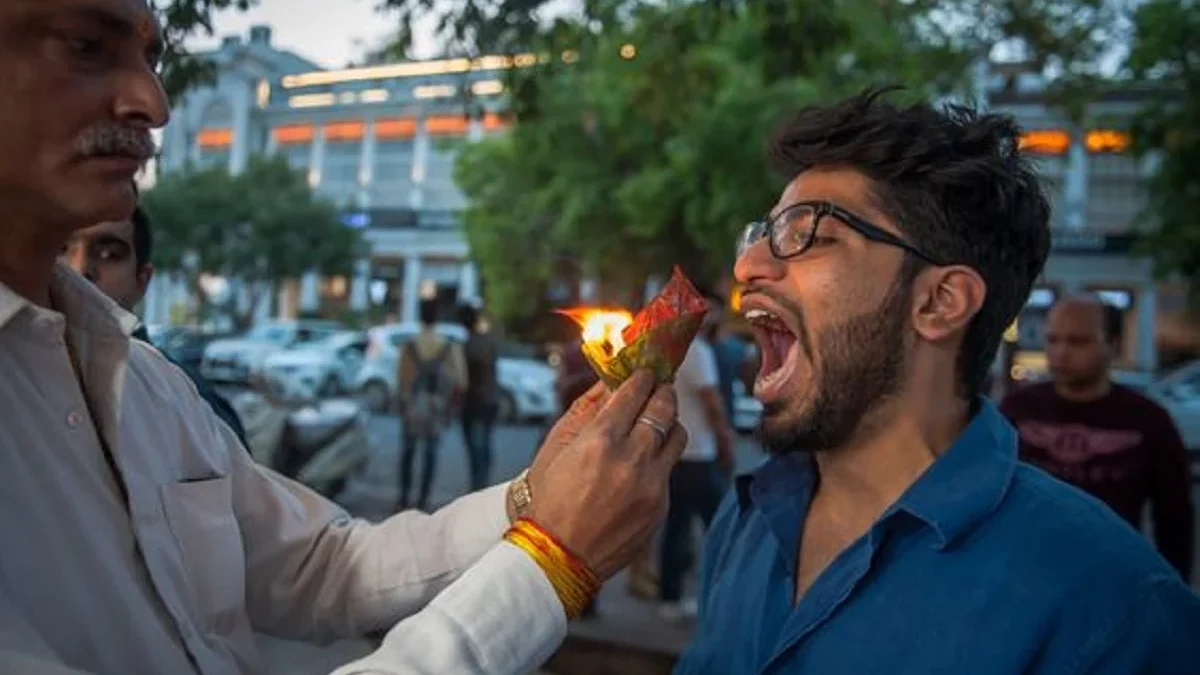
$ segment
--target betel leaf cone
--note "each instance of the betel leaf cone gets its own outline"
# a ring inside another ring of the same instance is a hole
[[[622,331],[625,347],[610,357],[600,344],[584,342],[582,350],[585,357],[601,379],[611,389],[615,389],[639,369],[651,370],[659,382],[670,382],[683,361],[709,309],[708,302],[676,266],[666,287],[634,317],[633,322]]]

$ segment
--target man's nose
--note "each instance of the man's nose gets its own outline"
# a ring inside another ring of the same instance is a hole
[[[123,74],[115,105],[115,113],[118,120],[135,128],[148,129],[160,128],[166,125],[170,117],[170,104],[160,78],[150,65],[127,70]]]
[[[777,281],[783,277],[786,271],[786,264],[773,255],[768,242],[765,238],[756,242],[745,249],[735,262],[734,275],[738,282],[743,285],[752,285],[757,281]]]

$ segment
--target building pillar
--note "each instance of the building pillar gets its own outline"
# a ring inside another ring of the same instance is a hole
[[[371,262],[366,259],[359,259],[355,265],[355,271],[350,296],[350,307],[352,311],[360,312],[365,311],[370,307],[370,302]]]
[[[418,313],[422,262],[420,257],[415,254],[411,254],[406,258],[403,276],[403,292],[401,300],[401,320],[405,322],[416,322],[419,318]]]
[[[1135,361],[1139,369],[1154,374],[1158,369],[1157,338],[1157,290],[1153,283],[1147,283],[1138,293],[1135,306],[1137,331]]]
[[[316,125],[310,150],[310,157],[308,175],[308,181],[311,188],[317,189],[321,183],[325,151],[325,136],[324,127],[320,125]]]
[[[426,118],[423,113],[417,120],[414,140],[411,178],[412,188],[410,195],[410,206],[415,212],[422,209],[424,198],[424,186],[427,174],[430,149],[430,142],[426,126]]]
[[[302,276],[300,290],[300,311],[303,313],[318,311],[320,304],[320,277],[315,271],[309,271]]]
[[[290,320],[298,317],[299,284],[297,280],[293,278],[288,278],[281,281],[278,289],[277,304],[277,317],[284,320]]]
[[[477,304],[480,299],[479,294],[478,272],[475,264],[471,260],[466,260],[460,268],[460,274],[458,290],[458,298],[461,303],[466,303]]]
[[[1064,218],[1063,222],[1066,229],[1079,230],[1087,227],[1088,177],[1088,153],[1085,143],[1085,132],[1080,126],[1071,131],[1071,138],[1064,175]]]
[[[250,152],[251,114],[254,103],[250,82],[245,81],[239,81],[232,100],[233,112],[233,125],[228,170],[233,175],[237,175],[245,170]]]
[[[483,139],[484,133],[483,121],[481,117],[472,117],[469,122],[467,138],[469,142],[477,142]]]
[[[371,190],[376,162],[377,144],[375,133],[375,119],[366,120],[359,163],[358,182],[357,204],[360,209],[369,209],[371,205]]]

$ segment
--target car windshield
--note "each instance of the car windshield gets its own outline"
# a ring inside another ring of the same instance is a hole
[[[263,341],[275,343],[281,343],[287,341],[291,333],[287,328],[280,326],[275,326],[267,325],[265,326],[259,326],[250,330],[245,336],[247,340]]]

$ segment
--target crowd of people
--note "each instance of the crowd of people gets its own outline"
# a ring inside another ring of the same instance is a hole
[[[139,243],[134,175],[154,153],[150,130],[165,126],[170,111],[155,66],[164,41],[145,0],[10,0],[0,5],[0,442],[0,535],[12,543],[0,553],[0,672],[22,675],[245,674],[264,672],[253,633],[314,640],[384,631],[378,650],[337,670],[337,675],[434,673],[522,675],[545,663],[606,580],[637,560],[658,559],[659,596],[674,617],[690,614],[681,589],[688,567],[698,568],[695,638],[676,664],[679,675],[786,673],[1047,673],[1188,675],[1200,660],[1200,599],[1188,587],[1194,518],[1180,441],[1159,407],[1108,380],[1107,372],[1119,335],[1094,297],[1065,298],[1051,314],[1047,334],[1053,380],[993,404],[981,391],[1004,331],[1021,309],[1048,256],[1050,206],[1010,117],[963,108],[895,103],[880,90],[802,109],[774,139],[771,158],[788,181],[768,216],[745,227],[734,270],[761,361],[751,389],[763,406],[760,439],[769,459],[750,473],[734,477],[728,379],[739,369],[716,319],[690,349],[672,384],[640,371],[614,391],[585,377],[563,377],[562,399],[572,401],[521,476],[426,513],[429,479],[440,433],[456,413],[470,435],[473,483],[487,485],[489,428],[494,417],[494,349],[482,335],[462,348],[448,344],[423,309],[425,329],[400,358],[403,428],[399,513],[377,524],[353,518],[332,502],[254,463],[217,399],[138,336],[139,321],[128,311],[149,278],[147,239]],[[709,526],[703,554],[692,566],[690,532],[696,519]],[[1149,502],[1159,552],[1133,527]],[[427,463],[413,498],[411,466],[418,455]]]

